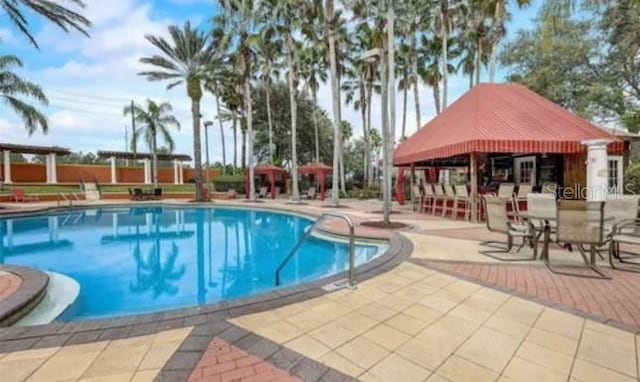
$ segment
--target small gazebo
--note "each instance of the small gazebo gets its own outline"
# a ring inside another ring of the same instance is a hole
[[[272,199],[276,198],[275,188],[276,180],[278,176],[283,176],[286,186],[287,174],[287,170],[283,168],[274,165],[268,164],[262,164],[254,167],[254,176],[261,175],[268,176],[270,185],[270,191]],[[246,173],[246,181],[247,185],[246,190],[247,198],[250,198],[249,191],[249,170]]]
[[[304,165],[298,168],[299,175],[311,175],[315,176],[319,186],[320,192],[320,198],[323,202],[325,198],[326,180],[327,176],[332,172],[333,168],[323,163],[319,162],[315,162]]]

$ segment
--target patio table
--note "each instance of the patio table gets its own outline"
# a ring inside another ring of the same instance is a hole
[[[543,249],[541,252],[540,259],[548,263],[549,257],[549,247],[551,232],[551,222],[557,220],[557,216],[546,215],[540,214],[522,213],[521,216],[528,220],[538,220],[544,222],[543,231]],[[610,221],[614,220],[614,217],[604,217],[603,222]],[[595,265],[592,258],[592,266]],[[595,219],[592,221],[599,221],[599,219]]]

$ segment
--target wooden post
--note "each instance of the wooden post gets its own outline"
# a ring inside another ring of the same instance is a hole
[[[471,194],[470,192],[471,200],[471,219],[475,224],[478,220],[478,192],[477,159],[477,153],[470,153],[470,172]]]
[[[415,170],[414,163],[411,163],[410,170],[410,182],[411,192],[410,190],[411,196],[412,204],[414,204],[414,202],[418,196],[414,194],[414,184]]]

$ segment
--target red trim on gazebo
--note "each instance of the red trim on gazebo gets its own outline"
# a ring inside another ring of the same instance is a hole
[[[276,199],[275,190],[275,186],[276,176],[280,174],[284,175],[286,185],[286,178],[287,170],[283,168],[274,165],[266,164],[262,164],[254,167],[254,175],[268,175],[270,184],[270,191],[272,199]],[[246,173],[246,190],[247,198],[251,197],[250,196],[248,191],[249,189],[249,170]]]
[[[323,163],[317,162],[313,162],[299,167],[298,170],[299,174],[304,175],[308,175],[312,174],[318,176],[318,180],[320,187],[320,197],[323,202],[325,200],[326,182],[327,175],[333,171],[333,168]]]

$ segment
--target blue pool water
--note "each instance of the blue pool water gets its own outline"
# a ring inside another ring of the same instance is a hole
[[[80,295],[76,303],[64,314],[63,321],[123,316],[212,303],[250,296],[275,289],[274,271],[313,222],[305,218],[279,213],[241,209],[207,208],[140,207],[136,208],[107,208],[11,219],[0,219],[0,264],[24,265],[41,270],[61,273],[75,279],[80,285]],[[282,286],[289,286],[344,271],[348,268],[348,248],[346,244],[310,237],[282,273]],[[379,251],[378,246],[358,245],[356,251],[356,263],[361,264],[372,259]]]

